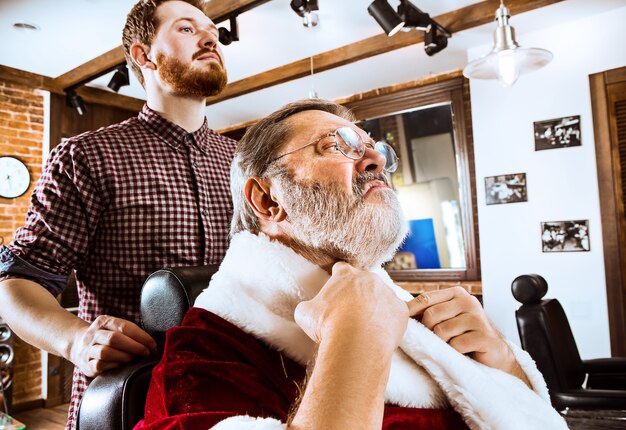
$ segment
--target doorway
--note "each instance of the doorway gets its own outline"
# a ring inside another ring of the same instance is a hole
[[[626,66],[590,75],[590,83],[599,189],[603,238],[608,311],[612,356],[626,356],[626,217],[625,212],[626,200]]]

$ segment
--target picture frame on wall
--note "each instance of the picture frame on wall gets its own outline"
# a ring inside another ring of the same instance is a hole
[[[572,220],[570,221],[559,221],[541,222],[541,239],[543,252],[590,252],[589,224],[588,220]]]
[[[526,173],[515,173],[495,176],[485,177],[485,200],[487,205],[514,203],[527,201],[527,196]]]
[[[568,116],[560,118],[534,122],[535,151],[581,146],[580,116]]]

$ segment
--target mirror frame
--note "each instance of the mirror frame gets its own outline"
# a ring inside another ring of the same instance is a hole
[[[352,110],[358,121],[377,118],[437,103],[450,103],[453,122],[453,133],[459,188],[461,215],[465,248],[466,269],[427,269],[389,270],[388,272],[393,280],[402,282],[429,281],[480,281],[480,265],[477,217],[476,189],[469,89],[469,81],[455,73],[449,79],[433,78],[396,85],[356,95],[338,102]]]

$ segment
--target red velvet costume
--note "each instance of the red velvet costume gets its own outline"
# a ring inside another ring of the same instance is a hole
[[[285,430],[288,415],[299,395],[307,363],[314,359],[317,346],[293,319],[297,303],[313,298],[331,276],[327,272],[279,242],[271,241],[267,236],[241,232],[232,237],[230,248],[208,288],[199,295],[180,327],[175,327],[168,332],[163,359],[154,371],[144,420],[137,429]],[[545,383],[529,355],[510,343],[511,350],[534,387],[533,391],[516,377],[483,365],[460,353],[417,321],[410,320],[401,342],[392,356],[385,394],[384,429],[456,429],[465,428],[501,430],[566,430],[565,422],[551,406]],[[402,301],[411,300],[411,295],[396,285],[382,269],[373,267],[373,271]],[[352,428],[359,429],[361,423],[355,422]]]
[[[152,381],[147,402],[145,419],[137,426],[136,430],[175,429],[208,429],[225,418],[238,415],[248,415],[256,417],[273,417],[285,423],[291,407],[299,396],[306,370],[298,364],[219,316],[199,308],[191,308],[181,326],[168,331],[164,356],[153,372]],[[382,428],[387,430],[398,429],[468,429],[459,414],[452,409],[425,409],[409,408],[387,405]]]

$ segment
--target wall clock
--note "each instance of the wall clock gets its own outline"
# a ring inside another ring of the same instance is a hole
[[[9,199],[18,197],[22,195],[28,190],[30,183],[30,173],[26,165],[20,160],[11,156],[0,156],[0,197]]]

